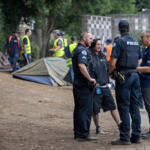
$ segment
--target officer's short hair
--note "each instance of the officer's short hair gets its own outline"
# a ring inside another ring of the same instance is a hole
[[[91,33],[87,32],[83,32],[82,34],[81,32],[80,40],[81,40],[86,37]]]
[[[146,35],[150,35],[150,29],[147,29],[142,32],[143,33]]]
[[[29,28],[25,30],[25,34],[26,34],[31,30]]]

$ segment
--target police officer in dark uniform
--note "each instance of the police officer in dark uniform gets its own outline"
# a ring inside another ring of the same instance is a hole
[[[148,115],[149,121],[149,131],[146,133],[142,133],[141,135],[142,139],[146,140],[150,140],[150,31],[149,29],[144,31],[143,30],[141,37],[142,42],[144,46],[143,47],[143,55],[141,65],[140,67],[137,67],[137,71],[141,71],[140,72],[141,88],[144,102],[146,110]]]
[[[74,138],[79,141],[85,141],[96,140],[96,138],[90,136],[89,130],[90,130],[91,119],[93,110],[93,103],[92,99],[93,95],[93,90],[91,87],[95,85],[96,83],[95,79],[91,78],[90,74],[89,76],[88,68],[91,57],[90,56],[87,49],[91,44],[93,40],[92,34],[86,32],[81,34],[81,38],[80,42],[77,46],[73,52],[73,56],[72,59],[74,75],[73,89],[74,101],[75,106],[74,109]]]
[[[120,125],[120,138],[112,142],[113,145],[128,145],[132,143],[139,143],[140,141],[141,125],[141,120],[139,108],[140,102],[139,98],[140,94],[140,83],[138,74],[136,72],[136,68],[141,60],[141,56],[139,43],[132,38],[128,32],[129,32],[129,25],[128,21],[122,19],[119,23],[119,30],[121,34],[121,37],[114,42],[109,68],[110,74],[115,78],[116,82],[116,96],[117,104],[121,120],[122,121]],[[130,117],[131,115],[132,123],[132,132],[130,137]],[[115,71],[113,70],[116,69]]]

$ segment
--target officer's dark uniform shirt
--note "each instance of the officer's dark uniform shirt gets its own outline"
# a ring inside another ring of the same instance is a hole
[[[11,41],[10,41],[10,47],[11,47],[11,56],[13,56],[17,54],[19,55],[19,46],[18,46],[18,40],[17,37],[12,37]],[[21,43],[20,43],[21,44]],[[21,46],[21,45],[20,46]]]
[[[99,86],[106,85],[108,82],[109,84],[109,76],[108,67],[108,63],[106,59],[106,57],[102,52],[98,53],[100,54],[92,53],[92,60],[89,67],[90,67],[90,71],[91,69],[93,73],[93,78],[97,79],[95,80],[101,85]]]
[[[90,59],[91,61],[91,56],[86,47],[80,43],[79,43],[75,49],[72,54],[73,54],[72,60],[74,73],[74,83],[72,83],[76,86],[81,87],[88,87],[89,83],[88,81],[83,75],[80,71],[78,65],[79,64],[85,64],[88,70]]]
[[[129,53],[127,54],[129,59],[130,59],[130,61],[128,65],[127,64],[124,66],[128,66],[127,67],[123,69],[135,69],[136,69],[136,68],[135,64],[133,66],[133,68],[132,67],[132,65],[130,64],[135,63],[137,62],[135,62],[136,58],[137,60],[141,58],[140,46],[139,45],[137,41],[133,40],[133,38],[128,34],[130,33],[124,33],[123,35],[114,42],[112,51],[111,56],[117,58],[116,68],[119,69],[121,68],[122,70],[123,68],[124,67],[121,67],[119,59],[123,56],[120,55],[124,53],[122,52],[125,51],[127,46],[128,45],[132,51],[131,52],[129,56]],[[122,40],[123,38],[127,40],[126,42]],[[129,66],[131,65],[131,68]],[[137,52],[134,51],[136,50]]]
[[[140,76],[141,82],[141,86],[144,88],[150,88],[150,73],[141,73]],[[143,55],[142,62],[141,66],[150,66],[150,47],[149,47],[145,49]]]

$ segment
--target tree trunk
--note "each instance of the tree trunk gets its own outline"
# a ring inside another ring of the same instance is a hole
[[[49,39],[50,35],[49,34],[42,30],[42,46],[40,50],[40,56],[41,58],[46,56],[47,52],[49,47],[48,48],[49,42],[50,37]]]
[[[36,22],[35,24],[35,28],[33,32],[34,36],[33,35],[33,40],[40,48],[40,58],[47,56],[49,53],[49,47],[50,47],[49,45],[50,35],[53,30],[55,22],[55,18],[54,17],[50,17],[50,18],[47,19],[47,17],[44,21],[42,28],[40,28],[40,27]]]
[[[41,50],[42,44],[42,31],[37,23],[35,23],[34,28],[34,30],[32,32],[32,41],[38,45]]]

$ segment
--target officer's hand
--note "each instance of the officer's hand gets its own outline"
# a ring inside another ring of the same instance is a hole
[[[90,78],[90,83],[95,86],[96,84],[96,80],[92,78]]]
[[[136,67],[136,72],[140,71],[139,70],[139,67]]]

